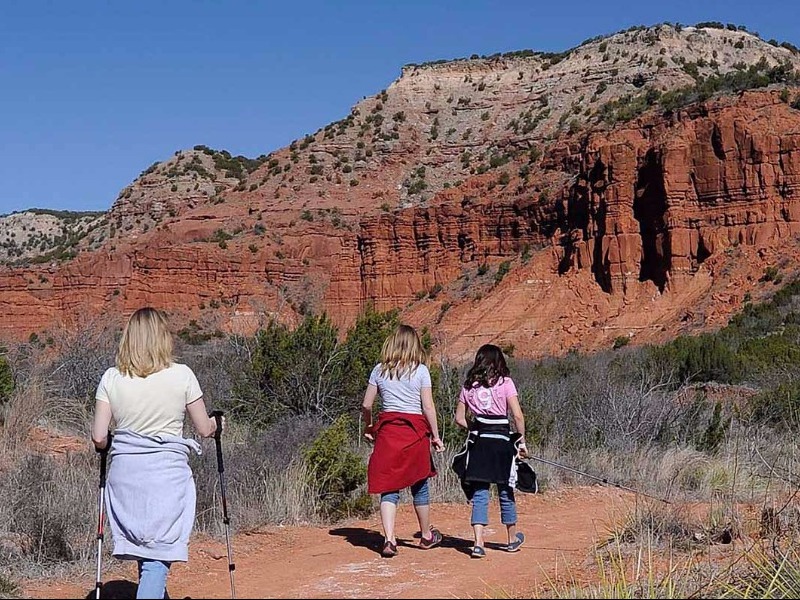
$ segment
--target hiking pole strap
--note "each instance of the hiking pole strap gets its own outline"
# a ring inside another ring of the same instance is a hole
[[[606,478],[598,477],[568,466],[545,459],[533,456],[528,458],[534,460],[575,473],[588,478],[623,490],[654,499],[667,504],[671,504],[671,501],[635,489],[609,480]]]

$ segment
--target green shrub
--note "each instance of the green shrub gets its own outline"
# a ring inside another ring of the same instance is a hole
[[[213,241],[224,242],[233,238],[233,236],[222,229],[217,229],[214,234],[212,238]]]
[[[310,415],[334,418],[353,405],[355,400],[363,394],[370,371],[378,361],[383,341],[399,323],[398,312],[380,313],[369,307],[356,321],[342,343],[338,330],[326,315],[306,315],[299,325],[293,330],[282,324],[271,322],[250,341],[252,348],[250,361],[236,373],[235,392],[239,400],[235,410],[257,427],[266,426],[283,416]]]
[[[488,264],[486,263],[482,263],[478,268],[477,272],[478,276],[480,276],[484,275],[488,272],[489,268]]]
[[[428,184],[422,179],[418,179],[412,183],[408,187],[408,194],[416,194],[426,189]]]
[[[314,220],[314,218],[312,214],[308,209],[302,211],[301,215],[301,219],[305,220],[310,222]]]
[[[14,390],[14,379],[12,370],[5,356],[0,355],[0,405],[6,403],[10,398]],[[1,347],[0,351],[4,350]]]
[[[748,413],[751,418],[759,422],[768,424],[776,427],[796,430],[800,424],[800,381],[782,383],[771,389],[767,389],[756,395],[748,402]]]
[[[335,520],[353,516],[367,516],[372,510],[371,499],[364,489],[366,481],[367,470],[362,458],[351,449],[352,430],[354,429],[352,419],[346,415],[342,415],[320,433],[305,454],[306,461],[309,467],[309,487],[315,491],[320,511],[325,517]]]
[[[510,270],[511,262],[507,260],[500,263],[497,273],[495,275],[495,285],[499,284],[505,276]]]
[[[722,404],[718,401],[714,404],[714,409],[708,425],[701,438],[696,444],[697,449],[701,451],[712,453],[716,452],[725,438],[726,434],[731,422],[730,418],[725,419],[722,415]]]
[[[630,338],[627,336],[617,336],[614,340],[613,345],[613,349],[618,349],[628,345],[630,342]]]
[[[760,280],[764,282],[769,282],[774,281],[777,279],[779,272],[778,268],[775,266],[770,266],[766,268],[764,273]]]
[[[399,311],[395,310],[384,312],[376,311],[373,305],[369,305],[357,318],[355,323],[347,332],[343,348],[345,356],[343,371],[345,375],[345,380],[342,387],[343,393],[350,397],[357,398],[363,394],[366,382],[373,367],[379,362],[381,350],[384,341],[397,327],[400,323]]]
[[[697,336],[682,336],[662,346],[651,348],[649,352],[654,363],[663,365],[673,371],[681,381],[714,381],[724,383],[732,383],[740,381],[742,377],[742,362],[740,358],[722,336],[713,334],[704,334]]]
[[[0,598],[19,598],[19,589],[17,585],[8,577],[4,574],[0,573]]]

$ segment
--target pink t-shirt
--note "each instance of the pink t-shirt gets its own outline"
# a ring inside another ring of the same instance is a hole
[[[488,388],[481,386],[476,386],[469,390],[462,387],[458,402],[465,403],[472,413],[478,415],[505,416],[508,414],[508,398],[518,395],[514,382],[510,377],[501,377],[498,381],[492,388]]]

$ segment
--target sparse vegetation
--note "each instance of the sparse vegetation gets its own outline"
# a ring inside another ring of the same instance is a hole
[[[511,264],[509,260],[501,262],[495,275],[495,285],[499,284],[510,270]]]

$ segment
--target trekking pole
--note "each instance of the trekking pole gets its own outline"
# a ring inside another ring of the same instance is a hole
[[[671,504],[671,501],[657,496],[652,495],[618,483],[610,481],[606,478],[598,477],[568,466],[545,459],[533,456],[530,456],[529,458],[552,466],[560,468],[611,486],[656,500],[667,504]]]
[[[111,445],[112,435],[109,430],[107,437],[107,443],[105,449],[96,449],[100,456],[100,477],[99,488],[98,511],[97,542],[97,557],[95,598],[99,600],[101,596],[101,591],[102,583],[101,579],[102,557],[102,547],[104,535],[105,498],[107,460],[108,452]]]
[[[223,411],[217,410],[213,410],[210,415],[216,420],[216,430],[214,436],[216,448],[217,460],[223,512],[223,522],[225,526],[225,530],[231,591],[231,598],[235,599],[235,588],[234,577],[235,565],[233,561],[232,549],[230,537],[230,520],[227,507],[226,492],[223,457],[221,441]]]

